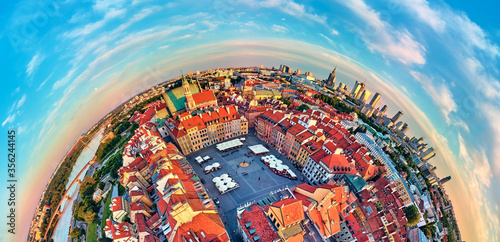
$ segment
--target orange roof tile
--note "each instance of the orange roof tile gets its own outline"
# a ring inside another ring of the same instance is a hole
[[[195,94],[192,95],[193,98],[196,104],[200,104],[212,101],[216,101],[216,99],[212,91],[210,90],[208,91],[203,91],[199,93]]]
[[[285,226],[292,224],[305,218],[303,211],[302,205],[302,201],[297,199],[288,198],[271,204],[271,206],[275,207],[280,209],[281,213],[280,215],[284,225]]]

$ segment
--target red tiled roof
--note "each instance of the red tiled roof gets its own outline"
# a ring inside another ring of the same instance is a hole
[[[123,210],[123,206],[122,201],[123,198],[120,196],[113,198],[112,201],[112,210],[113,212]]]
[[[257,205],[252,205],[249,210],[244,210],[241,214],[241,219],[238,219],[238,221],[248,237],[252,238],[251,237],[256,235],[260,235],[261,241],[273,241],[279,238],[278,234],[276,232],[266,217],[261,209]],[[254,228],[257,230],[250,236],[249,230]],[[251,222],[250,228],[246,228],[245,224]]]
[[[314,134],[307,130],[306,131],[301,133],[296,136],[296,139],[300,141],[301,142],[302,142],[307,139],[313,136]]]
[[[345,168],[345,169],[350,168],[350,164],[349,163],[346,159],[344,155],[336,154],[332,154],[327,156],[320,160],[331,169],[334,170],[334,167]]]
[[[320,150],[314,154],[310,156],[310,158],[319,163],[319,161],[328,155],[328,153],[322,149]]]
[[[302,205],[302,201],[297,199],[288,198],[271,204],[271,206],[275,207],[280,209],[281,213],[280,215],[284,225],[285,226],[292,224],[305,218],[304,215]]]
[[[315,192],[316,188],[317,187],[312,186],[307,183],[302,183],[304,184],[300,184],[295,187],[300,188],[308,192],[313,193]]]
[[[179,226],[178,230],[173,239],[173,241],[183,241],[182,237],[187,241],[195,241],[195,238],[192,233],[194,233],[198,238],[200,242],[217,241],[229,241],[229,238],[227,234],[223,224],[219,217],[216,213],[200,213],[192,218],[192,220]]]
[[[329,141],[324,144],[324,145],[330,152],[334,153],[337,148],[338,148],[333,142]]]
[[[193,98],[196,104],[200,104],[212,101],[215,101],[216,99],[212,91],[210,90],[208,91],[203,91],[199,93],[195,94],[192,95]]]
[[[144,210],[145,208],[143,203],[141,202],[135,202],[130,204],[130,209],[131,211]]]
[[[206,128],[206,127],[203,121],[200,117],[196,115],[196,116],[190,118],[186,120],[182,121],[181,122],[182,125],[186,130],[189,129],[196,127],[200,130]]]

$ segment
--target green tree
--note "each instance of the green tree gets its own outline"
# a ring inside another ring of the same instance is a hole
[[[299,111],[308,110],[309,108],[309,106],[305,104],[300,105],[297,109]]]
[[[70,237],[74,239],[80,237],[82,235],[83,235],[84,232],[82,228],[76,227],[77,228],[72,228],[74,229],[70,232],[69,236],[70,234]]]
[[[408,225],[411,226],[416,225],[419,221],[421,217],[421,216],[418,209],[415,205],[410,205],[412,206],[404,207],[403,210],[408,221]]]

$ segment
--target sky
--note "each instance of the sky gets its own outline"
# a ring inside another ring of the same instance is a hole
[[[16,152],[18,185],[17,196],[17,237],[5,236],[5,223],[1,223],[1,239],[6,240],[14,238],[26,239],[33,213],[45,186],[58,163],[78,137],[119,104],[138,93],[184,72],[234,66],[261,66],[276,67],[285,63],[294,70],[311,71],[318,79],[325,79],[337,64],[337,81],[347,84],[350,91],[356,79],[363,82],[372,93],[379,92],[382,96],[378,106],[389,105],[388,114],[392,115],[400,110],[404,113],[402,120],[410,125],[410,136],[425,137],[425,142],[436,149],[438,155],[431,160],[441,178],[451,174],[452,180],[444,185],[453,203],[463,238],[468,241],[500,241],[500,195],[498,191],[500,172],[500,137],[500,83],[500,22],[498,18],[498,3],[491,2],[403,0],[373,1],[359,0],[343,1],[243,0],[189,1],[115,0],[82,1],[66,0],[43,1],[3,1],[0,10],[0,47],[3,85],[1,127],[5,135],[8,130],[16,130]],[[0,192],[6,196],[6,164],[0,167]],[[1,139],[3,147],[7,146],[7,136]],[[1,209],[0,217],[5,218],[6,210]]]

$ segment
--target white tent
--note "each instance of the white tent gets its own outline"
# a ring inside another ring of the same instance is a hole
[[[221,193],[226,191],[227,190],[227,186],[223,185],[217,187],[218,189]]]
[[[260,144],[257,145],[249,146],[248,148],[252,153],[256,155],[261,154],[267,153],[270,151],[262,145]]]
[[[204,156],[203,159],[205,161],[209,160],[210,158],[210,156]]]
[[[194,159],[200,164],[204,162],[202,161],[204,161],[202,157],[199,156]]]
[[[213,163],[212,166],[213,167],[215,168],[220,166],[221,165],[217,162],[215,163]]]
[[[212,170],[210,169],[214,168],[210,165],[207,166],[203,169],[206,171]]]
[[[227,185],[228,188],[234,188],[236,185],[236,183],[231,181],[231,183],[230,181]]]
[[[221,181],[223,180],[219,177],[214,177],[212,180],[212,182],[216,183]]]

